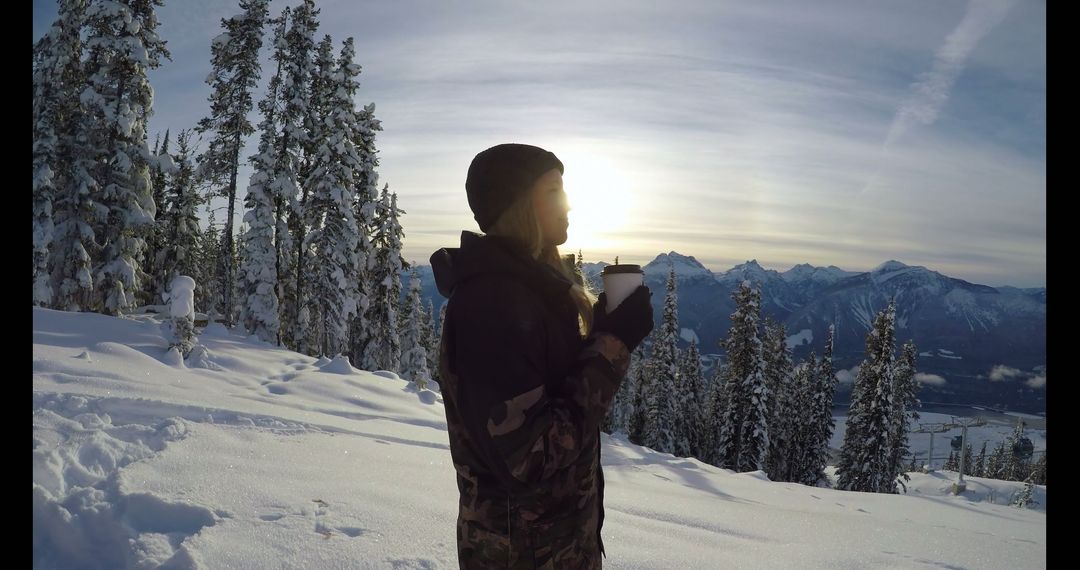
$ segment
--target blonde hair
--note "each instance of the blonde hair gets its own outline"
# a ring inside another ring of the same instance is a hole
[[[530,194],[527,193],[506,209],[485,233],[513,239],[525,246],[527,252],[535,259],[552,267],[572,283],[569,294],[578,311],[578,322],[580,334],[584,338],[590,334],[594,323],[593,312],[593,305],[598,297],[589,289],[586,281],[582,277],[582,283],[578,285],[575,268],[565,263],[556,245],[545,247],[542,240],[543,234],[540,222],[533,207]]]

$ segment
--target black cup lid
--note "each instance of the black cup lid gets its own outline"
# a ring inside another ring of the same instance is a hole
[[[608,265],[603,268],[600,275],[602,275],[629,273],[643,273],[640,265],[636,264],[619,264],[617,265]]]

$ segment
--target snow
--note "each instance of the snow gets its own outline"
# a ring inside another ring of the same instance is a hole
[[[34,568],[456,568],[455,523],[458,496],[440,394],[413,388],[393,372],[350,369],[342,358],[322,362],[220,328],[201,337],[202,359],[218,368],[169,366],[158,314],[123,317],[33,309]],[[1046,566],[1045,486],[1036,489],[1037,508],[1021,509],[1003,505],[1014,484],[968,478],[968,494],[950,496],[950,473],[914,474],[907,495],[874,495],[768,481],[761,473],[738,474],[634,445],[618,434],[602,437],[606,514],[603,534],[609,568],[837,568],[904,567],[1027,568]],[[1037,448],[1045,448],[1045,432],[1030,431]],[[948,448],[941,433],[935,444]]]
[[[705,267],[692,256],[688,256],[672,251],[668,253],[661,253],[642,268],[646,275],[652,277],[656,276],[666,278],[673,266],[678,277],[683,278],[700,276],[713,277],[713,273]]]
[[[682,327],[680,330],[680,338],[689,343],[692,341],[698,343],[700,346],[700,339],[697,334],[695,330],[690,328]]]
[[[813,334],[811,329],[802,329],[796,334],[786,337],[786,343],[788,348],[790,349],[803,344],[808,344],[813,342]]]
[[[194,280],[190,276],[179,275],[173,279],[170,287],[169,294],[171,302],[170,307],[170,315],[176,318],[182,318],[194,315],[194,302],[193,298],[194,294],[195,284]]]

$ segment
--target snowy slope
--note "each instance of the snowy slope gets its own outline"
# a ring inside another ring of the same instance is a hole
[[[358,371],[341,361],[317,360],[214,328],[200,336],[206,351],[198,365],[166,362],[161,326],[149,315],[121,318],[33,309],[34,468],[34,564],[36,568],[456,568],[454,527],[457,495],[440,398],[436,392],[418,392],[391,373]],[[1018,509],[967,496],[954,497],[941,490],[940,474],[914,477],[912,493],[902,496],[871,495],[767,481],[761,473],[739,474],[653,451],[604,435],[603,446],[606,485],[605,566],[612,568],[843,568],[892,567],[1036,568],[1046,566],[1045,487],[1039,490],[1040,509]]]

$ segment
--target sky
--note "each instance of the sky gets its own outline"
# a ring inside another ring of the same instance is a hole
[[[146,313],[119,317],[33,308],[33,567],[42,570],[80,568],[194,568],[457,569],[455,529],[458,499],[441,392],[417,388],[392,372],[356,370],[344,359],[317,359],[264,343],[214,323],[200,333],[199,344],[187,360],[168,350],[160,318]],[[620,433],[601,435],[605,517],[601,532],[607,555],[605,569],[734,568],[860,569],[865,568],[1046,568],[1047,486],[1034,486],[1035,504],[1022,509],[1009,505],[1024,484],[965,475],[967,488],[959,497],[949,492],[958,474],[952,471],[913,472],[905,494],[864,493],[770,481],[762,471],[739,473],[635,445]],[[995,446],[1012,428],[1014,417],[967,430],[976,454],[984,440]],[[936,434],[935,456],[947,454],[954,431]],[[929,434],[910,434],[911,448],[925,458]],[[1045,450],[1045,428],[1027,430],[1038,450]],[[834,449],[842,441],[846,418],[840,416],[832,442]],[[926,412],[920,421],[942,423],[953,418]],[[834,467],[825,472],[835,482]]]
[[[321,1],[319,37],[329,33],[337,45],[353,36],[362,71],[356,104],[375,103],[379,121],[380,180],[397,193],[405,235],[403,257],[424,265],[437,247],[457,247],[461,230],[479,231],[466,202],[464,180],[470,160],[481,150],[507,141],[534,144],[554,152],[565,164],[564,182],[572,207],[566,252],[581,250],[586,261],[646,263],[661,252],[678,251],[719,272],[750,259],[781,272],[800,262],[866,272],[890,258],[989,286],[1042,287],[1046,280],[1046,6],[1039,0],[917,0],[887,3],[854,0],[733,2],[689,1],[675,5],[641,1],[527,2],[402,0],[397,2]],[[209,41],[221,32],[220,19],[239,12],[238,2],[187,0],[166,2],[157,15],[173,59],[149,75],[156,94],[149,135],[191,127],[208,112]],[[55,18],[55,2],[34,0],[34,39],[40,37]],[[271,14],[298,2],[273,1]],[[264,63],[263,90],[271,67]],[[242,189],[251,171],[241,170]]]

